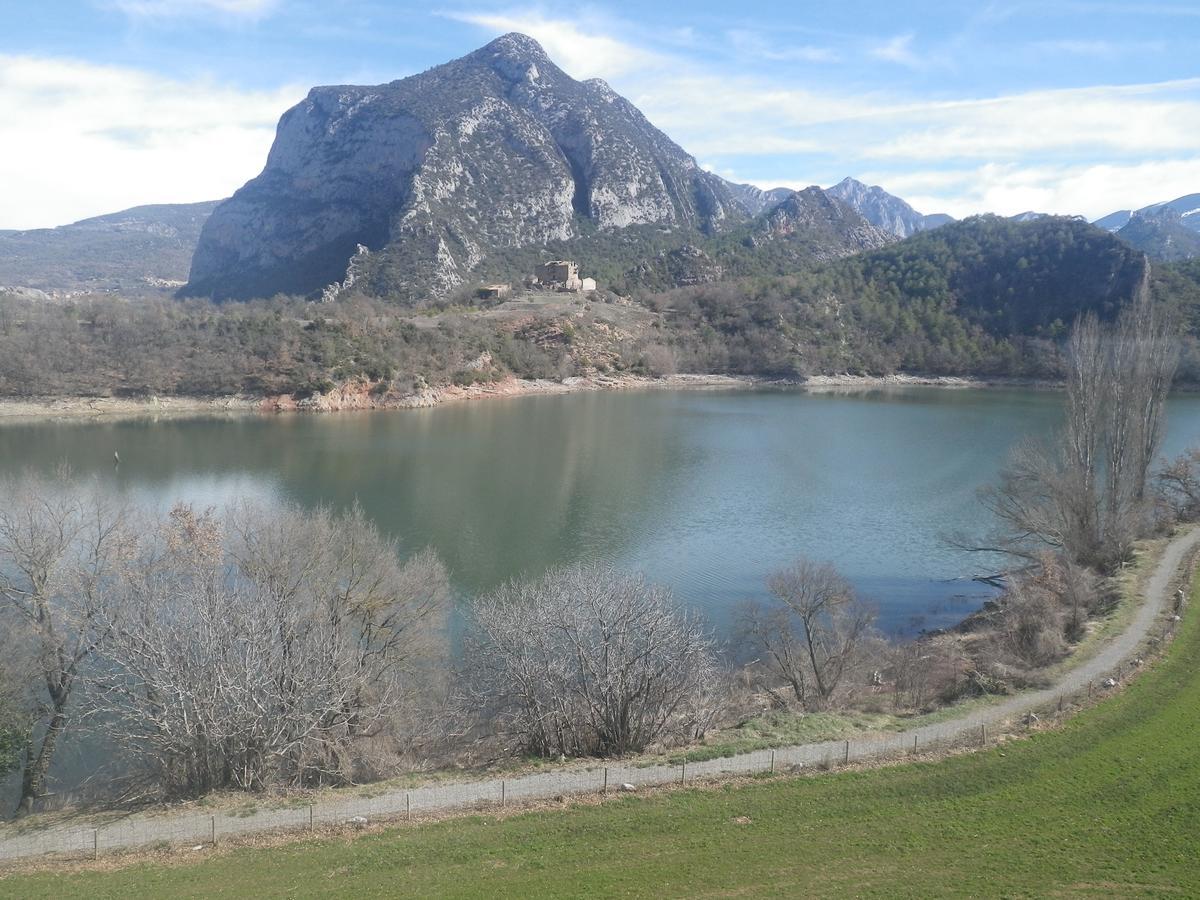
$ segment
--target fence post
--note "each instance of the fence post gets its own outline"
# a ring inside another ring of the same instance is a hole
[[[210,826],[211,842],[214,847],[216,847],[217,843],[215,821],[215,815],[210,817]]]
[[[310,833],[314,831],[314,809],[312,804],[310,802],[309,807],[310,819],[309,823],[309,827]]]
[[[913,754],[917,753],[918,735],[914,732],[913,739]]]
[[[772,775],[775,770],[775,751],[773,748],[770,752],[770,764],[769,771]]]
[[[406,792],[406,820],[411,820],[411,794]]]
[[[844,764],[848,764],[850,756],[850,744],[849,740],[845,740],[844,757]]]
[[[686,779],[686,756],[681,763],[681,784],[685,783]]]
[[[506,781],[502,779],[501,786],[501,806],[504,807],[506,802]]]
[[[986,747],[987,740],[986,723],[981,724],[981,745]]]
[[[93,829],[93,859],[98,861],[98,829]]]
[[[608,788],[608,767],[604,767],[603,772],[603,781],[602,794],[607,794]]]

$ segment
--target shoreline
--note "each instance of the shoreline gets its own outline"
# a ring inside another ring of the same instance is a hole
[[[885,376],[817,375],[799,379],[773,379],[757,376],[680,374],[664,376],[612,375],[575,376],[561,380],[509,378],[465,386],[427,387],[403,394],[392,391],[379,392],[377,383],[357,379],[299,400],[290,395],[266,395],[110,397],[55,396],[0,399],[0,422],[16,420],[117,418],[122,417],[196,415],[228,413],[332,412],[434,408],[448,403],[539,395],[551,395],[614,390],[748,389],[772,387],[818,392],[847,391],[917,386],[953,389],[1010,388],[1053,390],[1062,386],[1055,382],[1033,379],[967,376],[930,376],[899,374]]]

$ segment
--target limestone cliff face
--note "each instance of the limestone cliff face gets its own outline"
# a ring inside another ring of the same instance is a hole
[[[746,216],[724,181],[706,171],[601,80],[578,82],[559,70],[532,38],[511,33],[463,58],[384,86],[319,87],[283,116],[264,171],[216,209],[202,232],[185,293],[239,299],[282,292],[313,294],[346,278],[346,266],[360,244],[369,249],[371,262],[364,275],[379,291],[402,296],[445,293],[468,278],[478,263],[494,250],[578,237],[583,228],[616,229],[640,223],[712,231]]]

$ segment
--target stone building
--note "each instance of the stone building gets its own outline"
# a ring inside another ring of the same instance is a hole
[[[532,285],[548,290],[579,292],[589,292],[598,289],[594,278],[580,278],[578,265],[575,261],[563,260],[551,260],[539,266],[531,281]]]
[[[482,299],[505,299],[511,295],[511,286],[507,284],[488,284],[480,287],[477,291],[477,296]]]
[[[536,275],[538,282],[547,288],[574,291],[578,291],[582,288],[578,272],[578,265],[575,261],[555,260],[546,262],[539,266]]]

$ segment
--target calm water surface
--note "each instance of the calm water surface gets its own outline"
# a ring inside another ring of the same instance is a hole
[[[517,574],[539,574],[554,563],[601,559],[669,584],[685,601],[704,610],[721,629],[740,600],[763,594],[765,575],[800,554],[832,561],[879,605],[883,627],[900,633],[947,624],[976,607],[989,591],[963,577],[989,568],[988,561],[950,549],[943,539],[949,532],[986,530],[987,518],[976,499],[976,488],[993,480],[1008,448],[1023,436],[1047,433],[1059,420],[1060,397],[1047,392],[912,388],[848,393],[786,391],[655,391],[516,398],[418,411],[85,422],[33,422],[0,426],[0,471],[69,463],[77,472],[98,473],[132,496],[166,504],[181,498],[214,506],[243,495],[341,507],[358,500],[373,519],[410,549],[432,544],[447,562],[463,601]],[[1168,453],[1200,441],[1200,397],[1171,400]]]

